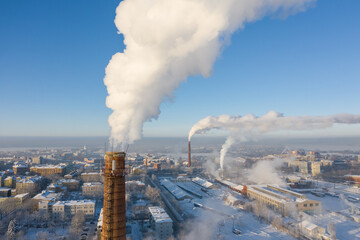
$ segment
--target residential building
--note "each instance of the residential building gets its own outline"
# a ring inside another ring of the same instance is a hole
[[[27,165],[23,163],[17,163],[13,165],[13,170],[15,175],[25,175],[27,171],[28,172],[29,172],[29,168],[28,165]]]
[[[38,165],[30,168],[30,171],[34,173],[40,174],[42,176],[47,176],[51,175],[56,174],[63,176],[65,173],[65,169],[66,165],[64,164],[52,165],[49,164],[45,165]]]
[[[95,201],[89,200],[80,200],[76,201],[58,201],[54,203],[49,203],[49,205],[52,205],[51,209],[51,213],[52,217],[56,220],[60,220],[66,218],[70,218],[77,214],[77,213],[81,212],[85,215],[86,219],[93,219],[95,215]]]
[[[173,232],[173,222],[172,220],[164,209],[160,207],[149,207],[150,217],[150,221],[152,228],[153,228],[156,235],[156,239],[164,239],[164,240],[168,239],[172,236]]]
[[[43,177],[35,176],[37,177],[33,177],[21,179],[16,182],[16,193],[19,194],[26,193],[30,193],[30,195],[33,195],[39,192],[44,186],[44,179]]]
[[[321,171],[321,162],[312,162],[310,163],[311,171],[312,176],[315,176],[320,175]]]
[[[68,191],[78,191],[80,187],[80,181],[75,179],[62,179],[57,182],[58,184],[63,186],[67,188]]]
[[[82,194],[83,196],[92,197],[102,197],[104,193],[104,187],[103,183],[99,182],[87,182],[89,183],[84,183],[82,187]]]
[[[13,188],[17,187],[16,186],[16,178],[12,176],[9,176],[5,178],[4,181],[4,187]]]
[[[81,174],[81,178],[83,181],[84,182],[103,182],[102,177],[99,172],[89,172],[87,173],[83,173]]]

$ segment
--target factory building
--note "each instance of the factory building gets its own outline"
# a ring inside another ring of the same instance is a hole
[[[173,230],[173,222],[172,220],[163,208],[159,207],[149,207],[150,218],[150,222],[152,227],[154,230],[156,235],[156,239],[164,240],[168,239],[172,236]]]
[[[315,200],[307,199],[307,195],[297,193],[290,190],[285,189],[275,185],[266,185],[268,186],[260,185],[255,185],[247,187],[247,194],[250,199],[254,199],[267,206],[275,211],[280,213],[284,216],[289,216],[290,212],[294,205],[298,211],[302,211],[310,215],[317,214],[321,213],[321,202]]]
[[[42,176],[47,176],[51,175],[56,174],[63,176],[65,173],[65,169],[66,165],[64,164],[59,164],[57,165],[38,165],[30,168],[30,171],[34,173],[40,174]]]

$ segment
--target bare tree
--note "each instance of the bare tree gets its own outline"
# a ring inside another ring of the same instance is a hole
[[[156,202],[160,201],[160,195],[159,191],[155,188],[152,188],[149,184],[146,189],[145,194],[147,197],[148,198],[149,198],[151,202]]]
[[[11,220],[8,226],[8,229],[6,235],[7,240],[12,240],[16,239],[17,226],[16,221],[14,218],[13,220]]]
[[[85,216],[83,212],[77,212],[74,216],[71,221],[71,226],[69,230],[69,238],[71,239],[75,237],[80,234],[81,231],[84,226],[85,222]]]

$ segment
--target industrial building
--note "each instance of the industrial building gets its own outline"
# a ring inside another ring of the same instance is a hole
[[[250,199],[254,199],[267,206],[275,211],[280,213],[284,216],[289,216],[290,212],[294,205],[298,211],[302,211],[310,215],[317,214],[321,213],[321,202],[315,200],[307,199],[307,195],[297,193],[293,191],[285,189],[275,185],[253,185],[247,187],[247,194]]]
[[[193,182],[202,187],[206,189],[211,188],[213,188],[214,185],[210,182],[201,178],[197,177],[195,178],[193,178],[192,181]]]
[[[159,207],[149,207],[150,218],[150,222],[152,227],[154,230],[156,235],[156,239],[164,239],[164,240],[168,239],[172,236],[173,230],[173,222],[172,220],[163,208]]]
[[[178,186],[174,183],[167,179],[162,179],[160,182],[160,184],[166,188],[177,200],[191,199],[192,197],[183,190]]]

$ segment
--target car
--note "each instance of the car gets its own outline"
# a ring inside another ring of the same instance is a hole
[[[85,227],[84,229],[83,227],[83,231],[89,231],[89,227]]]
[[[87,236],[87,233],[84,232],[80,235],[83,236]]]

